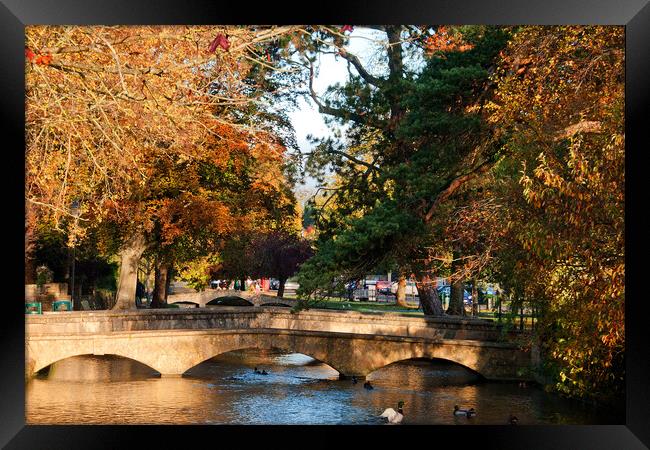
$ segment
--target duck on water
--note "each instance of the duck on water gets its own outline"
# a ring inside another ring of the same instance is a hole
[[[458,405],[454,405],[454,415],[457,416],[465,416],[468,418],[474,417],[476,414],[474,408],[467,409],[460,409]]]
[[[404,415],[403,411],[404,401],[399,401],[397,411],[392,408],[388,408],[379,416],[385,418],[386,418],[387,422],[393,424],[401,423],[403,419]]]

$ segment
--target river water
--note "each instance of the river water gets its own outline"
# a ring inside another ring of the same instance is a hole
[[[363,381],[339,380],[336,370],[305,355],[267,350],[245,350],[224,354],[196,366],[181,378],[162,378],[148,367],[131,360],[109,356],[83,356],[66,359],[51,366],[49,372],[40,374],[28,382],[26,388],[26,423],[32,424],[383,424],[380,414],[387,407],[396,408],[400,400],[405,402],[403,424],[485,424],[498,425],[507,424],[510,414],[514,414],[521,424],[601,424],[624,423],[624,417],[615,417],[610,411],[597,409],[547,393],[535,386],[520,387],[517,383],[488,382],[461,366],[443,361],[413,360],[392,364],[367,376],[374,389],[364,390]],[[452,415],[454,405],[476,408],[477,415],[471,419]],[[269,375],[255,374],[255,367]]]

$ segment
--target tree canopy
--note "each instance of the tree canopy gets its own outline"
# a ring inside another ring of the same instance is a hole
[[[307,164],[324,182],[310,205],[318,234],[316,256],[303,265],[298,276],[304,296],[327,295],[334,280],[360,277],[372,271],[387,268],[418,276],[418,288],[425,315],[443,315],[436,298],[425,291],[433,275],[444,275],[456,280],[486,276],[503,286],[512,308],[529,307],[540,317],[533,340],[540,346],[545,375],[556,381],[555,389],[566,394],[592,398],[620,397],[624,384],[624,29],[600,26],[532,27],[439,26],[428,28],[385,26],[387,45],[382,56],[387,70],[377,74],[343,49],[346,37],[333,34],[328,44],[352,65],[348,82],[331,88],[321,100],[312,89],[310,93],[322,113],[347,126],[343,134],[316,142]],[[425,57],[417,70],[405,68],[403,54],[409,46],[420,46]],[[335,173],[328,184],[325,180],[325,164]]]
[[[507,42],[508,30],[496,27],[474,27],[466,30],[456,45],[439,46],[435,37],[448,32],[446,28],[433,28],[433,40],[428,29],[411,29],[407,27],[386,26],[388,74],[385,78],[372,76],[350,55],[345,53],[360,75],[351,74],[349,83],[329,89],[329,101],[320,102],[320,110],[350,125],[343,140],[328,139],[319,143],[310,162],[320,167],[329,162],[337,175],[337,183],[323,191],[325,199],[317,216],[320,240],[318,255],[306,264],[301,272],[301,283],[306,294],[332,283],[327,279],[343,272],[347,278],[356,278],[375,268],[397,266],[403,273],[417,273],[421,293],[430,292],[431,298],[422,294],[425,313],[439,316],[442,312],[435,290],[431,289],[431,279],[441,269],[434,264],[444,238],[434,218],[440,214],[446,200],[463,185],[491,167],[499,149],[484,118],[484,105],[489,98],[486,94],[492,87],[489,75],[496,65],[497,55]],[[403,53],[416,44],[427,53],[423,67],[417,74],[405,66]]]
[[[122,251],[122,268],[133,265],[124,258],[138,260],[145,250],[155,251],[162,265],[192,259],[214,250],[220,239],[238,227],[273,228],[296,215],[291,185],[295,174],[291,154],[296,148],[293,130],[285,114],[268,100],[285,95],[280,86],[293,75],[287,70],[276,76],[267,56],[282,36],[294,33],[300,27],[197,27],[175,26],[125,27],[84,27],[36,26],[26,29],[26,166],[27,237],[37,222],[50,221],[56,228],[67,228],[71,246],[92,228],[102,228],[108,251]],[[128,290],[117,296],[130,302],[134,274],[130,272],[118,290],[128,285]],[[73,217],[69,207],[72,202],[80,204],[80,213]]]
[[[384,37],[371,55],[354,55],[348,47],[354,26],[30,26],[26,28],[26,258],[62,259],[63,245],[80,246],[86,264],[98,273],[113,267],[86,252],[119,257],[117,308],[132,307],[138,265],[143,256],[155,263],[155,307],[164,306],[167,285],[173,271],[197,288],[206,287],[211,275],[238,278],[263,275],[284,281],[298,270],[299,296],[308,300],[327,295],[340,284],[378,270],[392,270],[402,282],[414,275],[424,315],[464,314],[463,280],[498,282],[513,308],[534,310],[539,320],[528,344],[537,346],[555,390],[578,397],[621,397],[624,384],[624,204],[624,28],[606,26],[371,26]],[[311,101],[335,131],[328,138],[311,138],[311,149],[301,156],[287,111],[302,95]],[[348,78],[319,95],[313,87],[320,55],[330,54],[347,64]],[[303,210],[296,202],[295,184],[306,172],[321,184]],[[433,284],[439,275],[452,281],[452,301],[445,313]],[[298,237],[301,225],[310,231],[311,243]],[[52,267],[60,277],[64,263]]]

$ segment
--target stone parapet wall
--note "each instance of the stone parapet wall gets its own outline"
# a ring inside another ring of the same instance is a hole
[[[517,336],[517,331],[503,335],[500,329],[491,322],[478,319],[414,317],[397,313],[364,313],[349,311],[318,310],[314,309],[292,313],[285,308],[275,307],[260,309],[248,307],[220,307],[212,309],[180,309],[124,311],[109,311],[50,313],[26,317],[26,332],[32,335],[78,333],[105,333],[130,331],[199,329],[285,329],[392,336],[417,337],[431,339],[461,339],[498,342],[505,338]]]

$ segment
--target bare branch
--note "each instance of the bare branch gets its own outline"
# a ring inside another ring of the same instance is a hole
[[[375,87],[382,88],[384,84],[384,80],[380,78],[374,76],[369,73],[363,66],[357,56],[350,53],[344,48],[340,48],[339,55],[348,61],[355,67],[357,71],[364,80]]]
[[[161,69],[152,67],[140,68],[129,68],[125,67],[121,71],[117,68],[105,66],[101,66],[90,64],[86,64],[71,62],[64,63],[52,63],[48,66],[56,69],[73,71],[82,73],[87,71],[94,72],[102,72],[118,74],[122,73],[132,75],[139,76],[148,74],[161,76],[165,72]]]
[[[557,135],[554,140],[557,141],[567,138],[569,138],[578,133],[597,133],[601,131],[601,122],[597,121],[584,121],[584,120],[578,123],[567,127],[559,133]]]
[[[449,198],[453,194],[465,183],[475,178],[479,175],[489,170],[493,166],[494,162],[488,159],[467,173],[457,177],[449,181],[444,188],[436,197],[424,218],[426,224],[432,219],[433,215],[442,202]]]
[[[26,198],[27,201],[33,204],[43,206],[56,211],[60,212],[65,215],[74,218],[74,219],[84,221],[88,221],[88,219],[81,218],[74,215],[68,210],[46,203],[41,202],[31,198]]]

